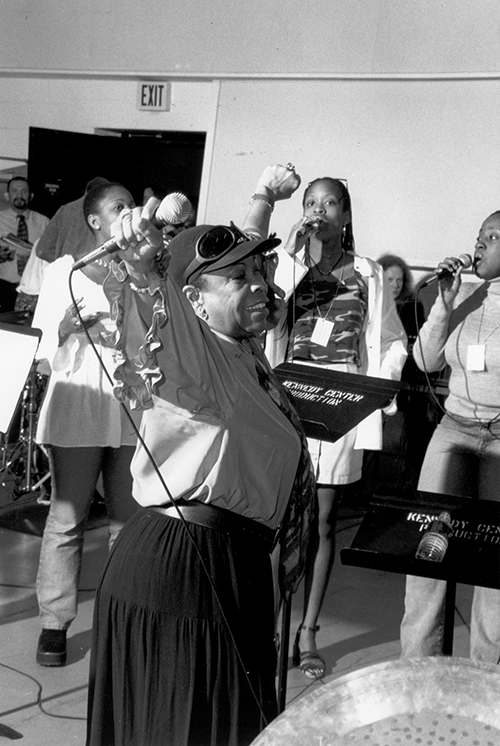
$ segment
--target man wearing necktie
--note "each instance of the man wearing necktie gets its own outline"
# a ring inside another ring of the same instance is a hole
[[[5,198],[9,203],[9,207],[0,212],[0,313],[7,312],[14,310],[17,295],[16,290],[29,255],[17,251],[10,245],[3,242],[1,238],[9,235],[15,237],[32,246],[35,241],[40,238],[49,221],[45,215],[29,209],[32,196],[27,178],[15,176],[8,183]]]

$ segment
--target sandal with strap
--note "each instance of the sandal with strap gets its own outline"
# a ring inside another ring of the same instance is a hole
[[[299,667],[302,673],[308,678],[315,680],[323,678],[326,672],[326,664],[322,657],[315,651],[301,651],[299,643],[300,637],[300,633],[302,629],[316,633],[320,628],[318,625],[314,627],[307,627],[301,623],[297,631],[293,647],[292,661],[295,666]]]

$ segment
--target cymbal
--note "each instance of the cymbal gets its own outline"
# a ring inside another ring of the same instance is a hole
[[[498,746],[500,742],[500,671],[498,666],[476,663],[467,659],[447,657],[404,659],[377,664],[348,674],[323,685],[290,706],[280,715],[252,742],[252,746],[380,746],[424,744],[431,746],[442,746],[452,744],[476,744],[480,746]]]

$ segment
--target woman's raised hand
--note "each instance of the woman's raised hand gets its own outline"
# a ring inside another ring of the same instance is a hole
[[[274,199],[274,201],[289,199],[293,193],[297,190],[301,182],[300,176],[296,173],[293,165],[290,162],[286,167],[279,164],[266,167],[258,181],[255,191],[256,194],[266,194]]]

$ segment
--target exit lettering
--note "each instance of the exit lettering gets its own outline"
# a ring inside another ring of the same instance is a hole
[[[154,81],[143,81],[138,84],[138,90],[137,107],[139,110],[158,111],[168,111],[170,108],[170,83],[161,83]]]

